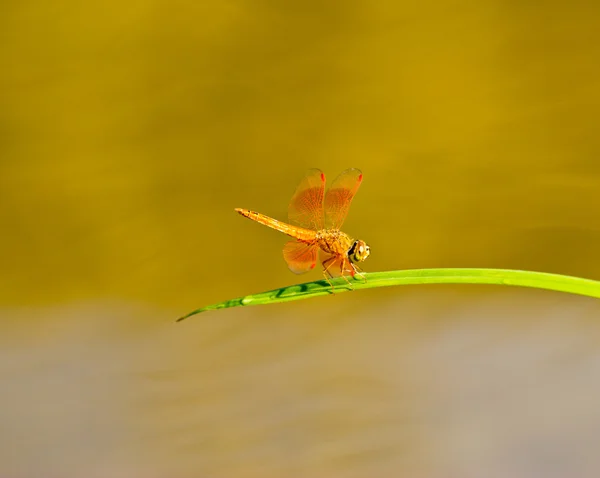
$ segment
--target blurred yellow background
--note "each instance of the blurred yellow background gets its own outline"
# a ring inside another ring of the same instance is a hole
[[[600,61],[600,6],[594,2],[287,2],[255,1],[53,3],[4,1],[0,8],[0,346],[0,473],[15,476],[325,477],[392,476],[598,476],[600,304],[591,299],[544,292],[478,287],[411,287],[376,290],[291,304],[216,312],[174,326],[174,318],[201,305],[320,277],[319,271],[299,278],[289,272],[280,253],[286,237],[238,217],[233,207],[249,208],[285,220],[288,201],[307,168],[319,167],[332,179],[345,168],[359,167],[365,178],[343,229],[372,245],[365,271],[434,267],[493,267],[538,270],[600,279]]]

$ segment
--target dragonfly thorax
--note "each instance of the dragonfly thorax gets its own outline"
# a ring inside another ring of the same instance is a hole
[[[346,255],[349,250],[352,246],[354,240],[343,232],[337,229],[323,229],[316,232],[316,240],[322,250],[327,253],[339,255]]]

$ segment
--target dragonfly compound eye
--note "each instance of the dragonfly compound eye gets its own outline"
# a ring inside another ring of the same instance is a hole
[[[365,260],[370,254],[370,248],[365,242],[361,240],[356,240],[348,252],[349,259],[353,262],[361,262]]]

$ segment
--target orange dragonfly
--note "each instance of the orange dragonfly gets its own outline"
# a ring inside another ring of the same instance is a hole
[[[316,267],[318,250],[325,278],[330,283],[329,278],[341,276],[350,284],[346,276],[347,272],[353,277],[361,271],[356,264],[365,260],[370,255],[370,248],[363,240],[355,240],[340,230],[349,210],[352,201],[362,181],[363,176],[360,170],[354,168],[343,171],[333,182],[325,194],[325,175],[320,169],[311,169],[299,184],[288,208],[289,224],[277,220],[257,212],[239,208],[234,209],[241,215],[279,231],[296,239],[286,243],[283,250],[284,257],[291,271],[297,274],[302,274]]]

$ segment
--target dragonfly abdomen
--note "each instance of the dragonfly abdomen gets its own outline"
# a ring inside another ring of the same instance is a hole
[[[243,216],[281,232],[287,235],[295,238],[303,242],[311,243],[315,242],[316,232],[311,230],[291,225],[280,221],[260,213],[241,208],[237,208],[234,210]]]

